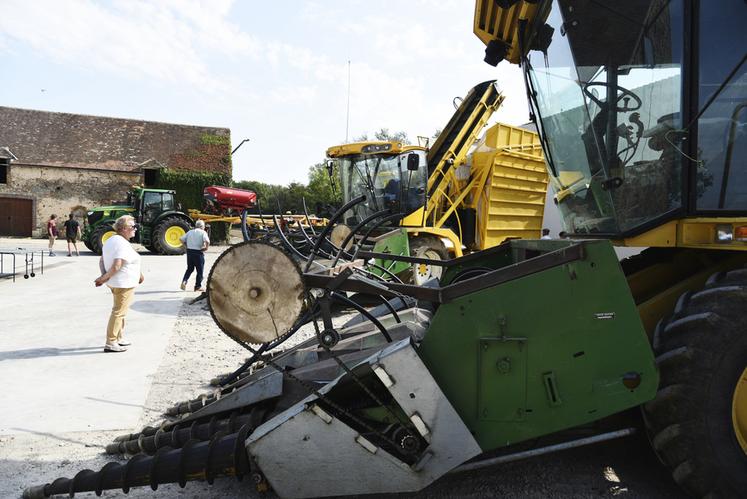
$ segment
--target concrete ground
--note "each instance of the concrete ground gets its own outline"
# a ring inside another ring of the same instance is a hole
[[[38,267],[34,278],[24,279],[24,255],[17,258],[18,274],[15,283],[9,278],[0,279],[0,377],[4,382],[4,399],[13,403],[4,404],[0,435],[27,433],[37,434],[80,431],[129,429],[136,425],[151,384],[151,379],[165,351],[169,334],[185,297],[197,294],[178,289],[185,266],[185,256],[154,256],[141,248],[144,283],[137,288],[133,305],[127,317],[126,336],[133,343],[125,353],[104,353],[105,330],[112,301],[108,287],[95,288],[93,281],[99,275],[98,256],[82,248],[80,257],[66,257],[65,241],[56,244],[56,257],[45,257],[43,275]],[[47,243],[40,239],[0,239],[0,252],[11,248],[44,249]],[[207,268],[222,248],[212,248],[207,256]],[[37,265],[42,262],[36,252]]]

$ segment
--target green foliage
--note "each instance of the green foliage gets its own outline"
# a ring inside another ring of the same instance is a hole
[[[203,201],[203,191],[206,186],[219,185],[227,186],[231,185],[231,178],[229,174],[208,172],[194,172],[176,171],[168,169],[163,169],[159,173],[155,188],[176,190],[176,199],[185,212],[189,209],[201,209]],[[228,224],[222,223],[212,223],[211,228],[211,236],[214,242],[227,241],[228,229]]]
[[[406,132],[402,131],[394,132],[390,132],[388,128],[381,128],[380,130],[374,133],[376,140],[385,141],[399,141],[405,144],[410,144],[410,142]]]
[[[388,128],[382,128],[374,133],[374,139],[369,139],[367,132],[357,137],[353,138],[353,142],[366,142],[370,140],[385,141],[399,141],[406,145],[412,144],[411,143],[406,132],[402,131],[390,132]]]
[[[230,136],[222,136],[211,134],[203,134],[200,138],[200,142],[205,145],[223,145],[230,146]]]

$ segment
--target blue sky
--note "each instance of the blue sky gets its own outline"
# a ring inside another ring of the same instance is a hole
[[[0,53],[3,77],[0,86],[0,105],[23,108],[231,128],[234,146],[245,138],[251,139],[234,155],[234,178],[279,183],[307,180],[308,167],[323,160],[326,147],[345,141],[349,59],[351,72],[349,138],[384,128],[406,131],[412,140],[442,128],[453,112],[452,100],[479,82],[496,78],[507,99],[493,120],[517,125],[529,120],[519,70],[503,62],[496,69],[482,62],[484,46],[472,33],[473,1],[463,0],[335,1],[182,0],[93,2],[84,0],[3,0],[0,21]]]

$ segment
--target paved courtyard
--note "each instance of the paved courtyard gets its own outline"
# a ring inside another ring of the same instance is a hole
[[[0,434],[37,433],[130,429],[134,427],[140,415],[155,372],[167,347],[167,341],[182,303],[198,294],[179,290],[181,276],[185,269],[185,256],[155,256],[141,249],[144,282],[136,291],[134,303],[127,317],[126,334],[132,344],[126,353],[104,353],[105,330],[112,301],[108,287],[95,288],[93,281],[98,275],[98,256],[83,248],[80,257],[67,257],[63,242],[56,243],[57,257],[44,257],[44,273],[37,266],[35,278],[23,279],[24,257],[19,255],[16,264],[20,272],[15,281],[7,277],[0,280],[0,379],[4,380],[4,405]],[[0,251],[20,248],[45,249],[45,240],[0,238]],[[224,248],[213,247],[207,255],[207,268]],[[34,261],[40,263],[39,252]],[[5,258],[6,273],[9,260]]]

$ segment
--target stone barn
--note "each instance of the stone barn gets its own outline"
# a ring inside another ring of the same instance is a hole
[[[62,223],[72,211],[81,222],[90,207],[112,204],[123,200],[132,185],[152,186],[156,182],[159,169],[166,168],[181,171],[193,171],[231,174],[230,129],[175,124],[21,109],[0,106],[0,236],[43,236],[49,216],[56,213]]]

